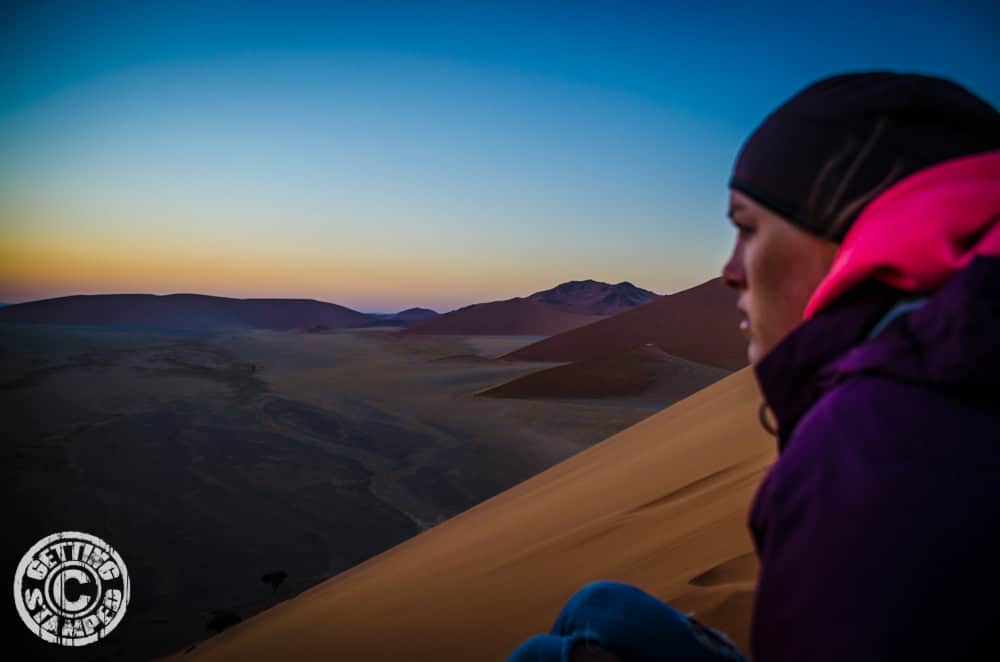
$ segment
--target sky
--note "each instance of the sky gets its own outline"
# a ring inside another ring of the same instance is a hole
[[[419,306],[445,311],[476,302],[523,296],[568,280],[628,281],[661,294],[678,291],[717,276],[735,238],[726,217],[729,172],[740,145],[766,114],[805,85],[828,74],[879,69],[946,76],[1000,106],[998,11],[984,2],[713,3],[535,2],[155,2],[33,2],[3,3],[0,18],[0,302],[18,302],[73,294],[194,292],[219,296],[313,298],[373,313]]]

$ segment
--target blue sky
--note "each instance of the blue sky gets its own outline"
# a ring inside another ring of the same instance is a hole
[[[73,293],[194,291],[229,296],[280,296],[320,298],[364,310],[393,310],[418,305],[445,310],[478,301],[522,295],[572,279],[628,280],[659,293],[675,291],[716,276],[733,238],[725,217],[728,172],[741,142],[773,107],[816,78],[846,71],[889,69],[947,76],[999,105],[997,12],[983,3],[841,3],[809,8],[753,3],[526,3],[235,3],[31,3],[4,11],[0,44],[0,253],[0,301],[21,301]]]

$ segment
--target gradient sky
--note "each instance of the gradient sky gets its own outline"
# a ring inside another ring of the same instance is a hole
[[[317,298],[365,311],[390,311],[418,305],[445,311],[469,303],[520,296],[572,279],[625,280],[665,294],[717,276],[734,234],[725,217],[729,169],[740,144],[769,111],[815,78],[846,71],[890,69],[948,76],[1000,106],[1000,14],[983,2],[835,2],[805,10],[755,3],[437,2],[269,3],[197,2],[50,3],[35,0],[0,9],[0,301],[15,302],[79,293],[194,292],[226,296]]]

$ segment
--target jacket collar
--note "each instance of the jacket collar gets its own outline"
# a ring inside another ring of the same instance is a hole
[[[804,322],[778,343],[754,368],[762,394],[778,421],[779,452],[785,447],[798,422],[826,391],[853,374],[877,374],[913,383],[928,383],[944,388],[966,389],[969,394],[1000,393],[1000,304],[1000,256],[977,255],[968,266],[930,296],[918,309],[891,319],[877,335],[870,334],[901,300],[912,299],[912,295],[875,280],[867,281]]]
[[[812,318],[802,323],[786,336],[757,363],[754,369],[764,399],[776,418],[779,451],[783,450],[796,424],[820,397],[825,389],[819,378],[824,368],[853,346],[862,341],[900,296],[900,292],[878,281],[869,281],[825,308]]]

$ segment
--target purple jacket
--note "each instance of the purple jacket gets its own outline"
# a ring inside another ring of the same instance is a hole
[[[761,564],[752,622],[752,651],[755,662],[845,662],[960,659],[988,636],[1000,636],[1000,427],[1000,257],[978,255],[915,310],[886,318],[898,301],[912,296],[872,279],[850,291],[788,334],[755,368],[761,390],[778,423],[779,457],[762,483],[751,509],[750,525]],[[1000,660],[1000,641],[987,648]]]

